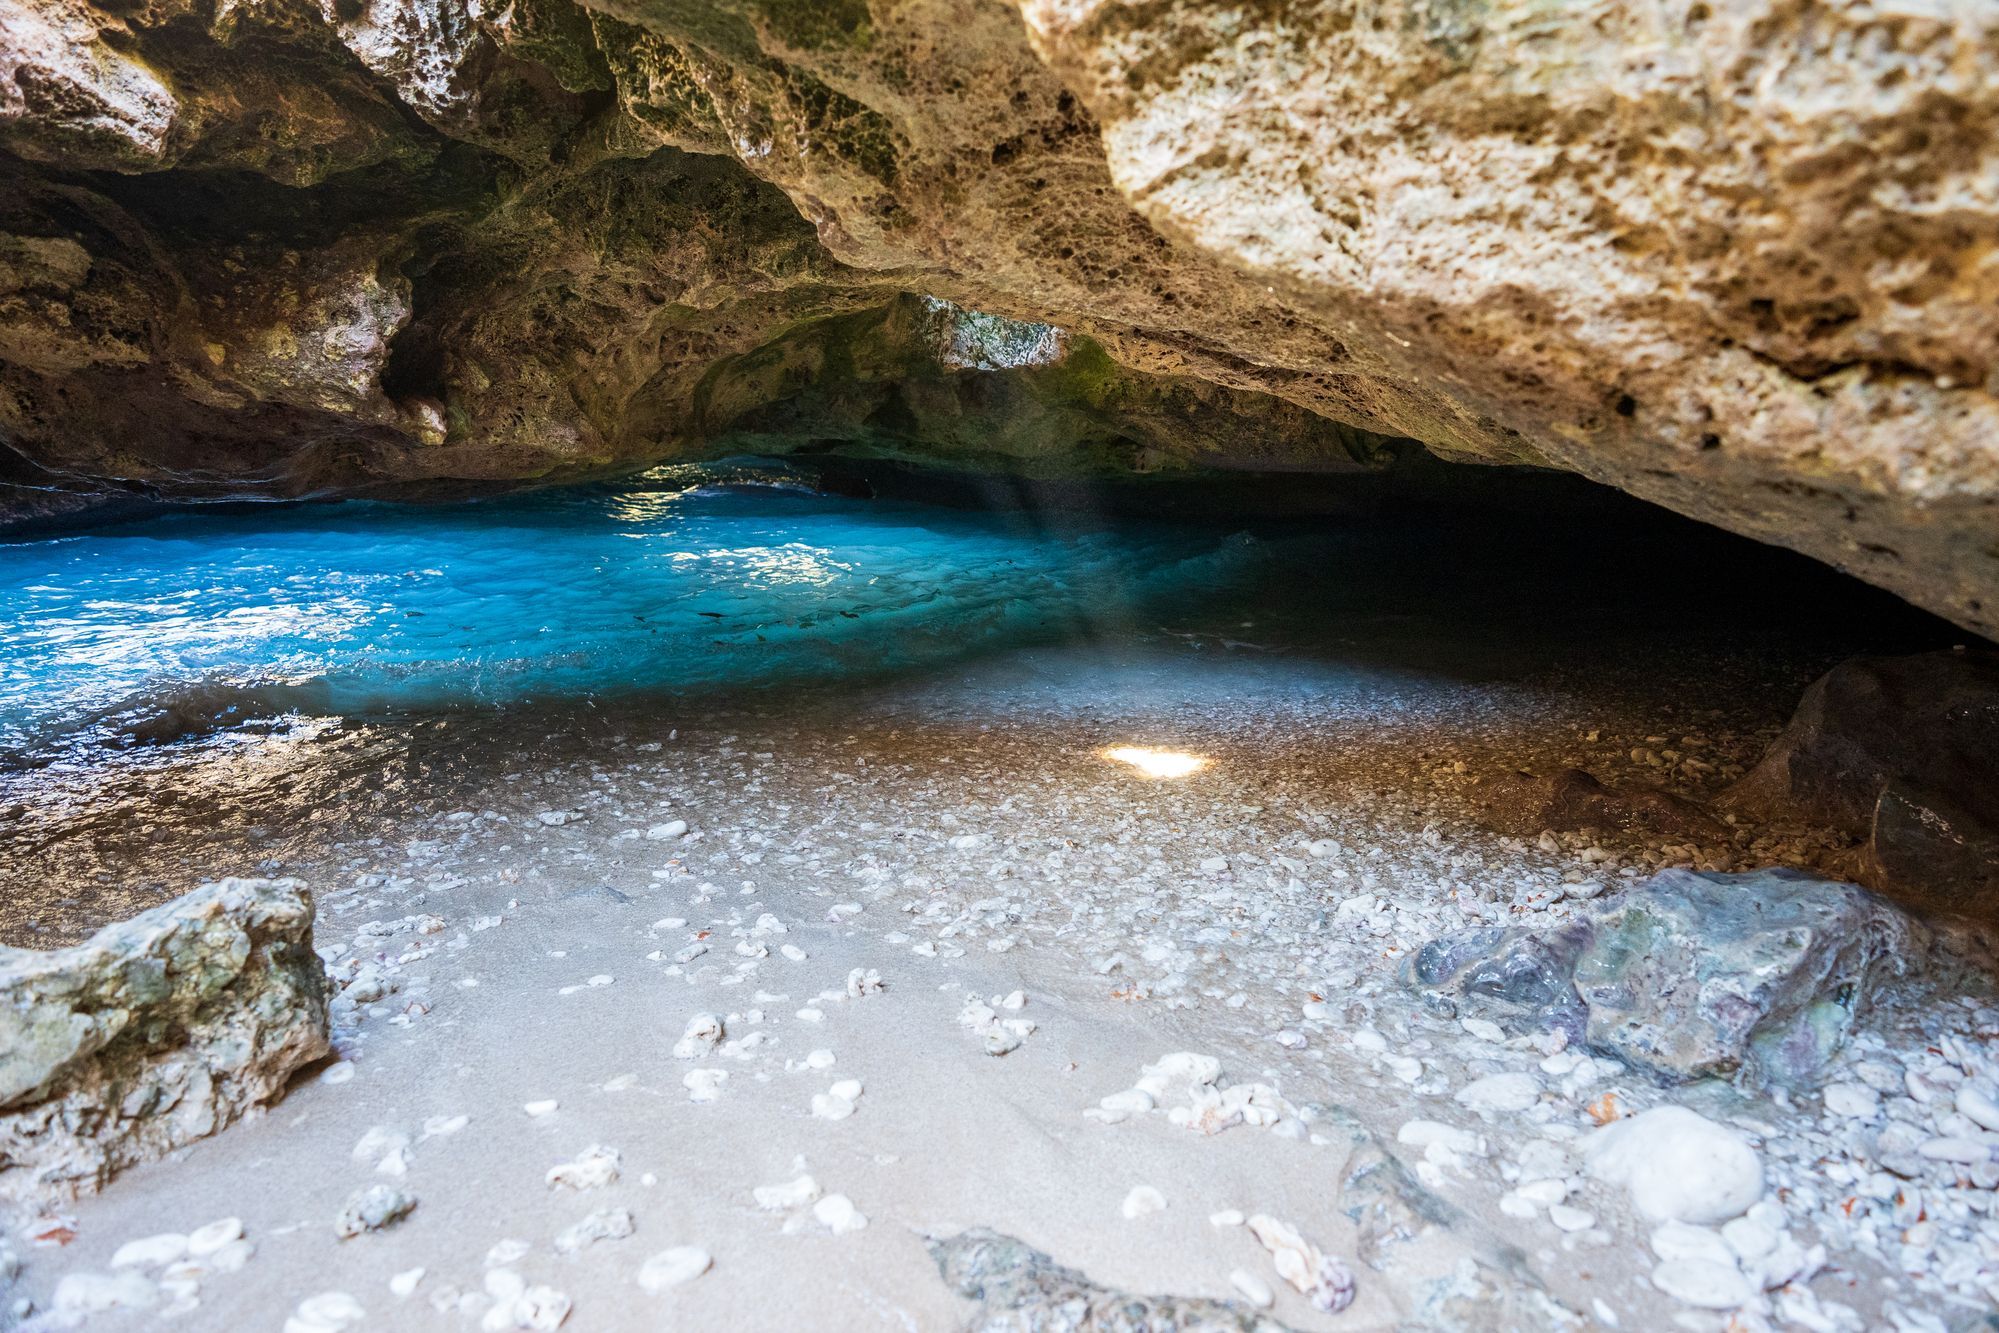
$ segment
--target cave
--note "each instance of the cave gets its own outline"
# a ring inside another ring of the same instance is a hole
[[[0,30],[0,1328],[380,1330],[1640,1330],[1970,1333],[1999,1315],[1999,541],[1998,12],[1738,1],[1592,10],[1418,0],[1089,0],[343,0],[317,5],[16,0]]]

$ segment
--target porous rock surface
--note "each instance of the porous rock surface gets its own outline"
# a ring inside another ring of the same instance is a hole
[[[956,1235],[929,1239],[928,1248],[945,1282],[978,1307],[964,1325],[966,1333],[1143,1333],[1147,1330],[1170,1328],[1196,1333],[1286,1333],[1286,1327],[1241,1303],[1173,1296],[1143,1297],[1102,1286],[1018,1240],[986,1228],[974,1228]]]
[[[1737,1076],[1753,1086],[1810,1087],[1835,1056],[1880,987],[1916,967],[1926,936],[1903,912],[1859,887],[1781,869],[1718,875],[1671,868],[1620,894],[1587,903],[1568,923],[1552,929],[1488,927],[1439,938],[1412,955],[1405,978],[1439,1002],[1460,1004],[1539,1031],[1560,1028],[1589,1047],[1668,1083]]]
[[[279,1095],[292,1072],[329,1051],[324,972],[312,946],[312,898],[297,880],[224,879],[123,922],[108,925],[82,944],[56,951],[0,949],[0,1201],[35,1204],[100,1189],[116,1172],[209,1135]]]
[[[1088,426],[1049,445],[1084,470],[1177,466],[1347,467],[1406,436],[1448,457],[1564,466],[1733,529],[1807,550],[1982,631],[1995,628],[1999,271],[1994,266],[1998,12],[1982,6],[1686,0],[1648,7],[1441,0],[1283,0],[1250,6],[1175,0],[514,0],[264,0],[260,2],[24,0],[0,23],[0,425],[14,481],[194,494],[312,494],[396,484],[568,478],[664,458],[791,444],[829,418],[842,445],[990,460],[1018,455],[983,385],[1018,368],[926,363],[961,422],[953,441],[923,440],[878,379],[857,378],[882,417],[831,400],[850,369],[836,356],[797,380],[783,373],[817,321],[862,317],[834,346],[891,364],[905,293],[1060,330],[1090,350]],[[1206,428],[1161,431],[1190,400],[1211,410]]]

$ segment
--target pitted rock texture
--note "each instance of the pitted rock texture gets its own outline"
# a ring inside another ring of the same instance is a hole
[[[21,1203],[52,1202],[99,1189],[118,1171],[208,1136],[278,1096],[294,1070],[328,1053],[325,980],[312,946],[312,899],[296,880],[226,879],[102,930],[80,945],[57,951],[0,949],[0,1199]]]
[[[746,360],[791,367],[801,345],[858,335],[858,361],[889,365],[907,293],[1062,331],[1100,351],[1137,423],[1063,411],[1033,465],[1074,470],[1214,466],[1345,469],[1389,438],[1414,438],[1446,457],[1553,464],[1840,565],[1978,630],[1999,628],[1994,496],[1999,490],[1999,270],[1995,265],[1999,13],[1975,6],[1681,0],[1651,8],[1412,0],[1283,0],[1250,6],[1174,0],[592,0],[362,0],[347,4],[26,0],[0,27],[0,435],[15,458],[0,478],[189,495],[345,493],[379,486],[565,479],[671,458],[810,444],[775,423],[888,453],[937,419],[877,378],[843,402],[838,358],[794,378],[746,373]],[[931,364],[913,395],[957,412],[958,430],[928,451],[991,467],[1020,459],[1015,370]],[[1206,416],[1183,433],[1164,429],[1190,401]]]
[[[1992,263],[1999,148],[1999,10],[1909,3],[1672,0],[1655,6],[1309,0],[1253,5],[1022,0],[1038,48],[1099,118],[1112,174],[1123,194],[1166,235],[1239,266],[1380,356],[1383,374],[1428,386],[1484,425],[1476,453],[1515,431],[1539,456],[1742,533],[1785,542],[1989,631],[1999,470],[1999,268]]]
[[[1171,1296],[1141,1297],[1102,1286],[1014,1238],[982,1227],[929,1241],[929,1250],[946,1284],[979,1307],[963,1326],[966,1333],[1149,1333],[1153,1330],[1172,1329],[1190,1333],[1286,1333],[1286,1326],[1257,1313],[1244,1303]]]
[[[1882,986],[1910,972],[1928,941],[1924,931],[1899,910],[1864,889],[1781,869],[1717,875],[1674,869],[1615,896],[1589,903],[1568,924],[1551,931],[1487,927],[1432,941],[1411,957],[1404,976],[1439,1003],[1491,1009],[1502,1021],[1532,1028],[1562,1028],[1589,1047],[1670,1084],[1711,1077],[1739,1078],[1751,1086],[1812,1087]]]

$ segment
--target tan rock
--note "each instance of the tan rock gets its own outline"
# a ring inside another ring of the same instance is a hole
[[[80,945],[56,951],[0,949],[0,1197],[20,1204],[60,1200],[99,1189],[117,1172],[213,1133],[280,1094],[293,1071],[328,1052],[324,973],[312,947],[312,900],[298,880],[228,879],[200,887],[179,899],[104,928]]]

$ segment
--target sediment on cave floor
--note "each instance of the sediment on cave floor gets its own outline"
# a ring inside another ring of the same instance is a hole
[[[1985,695],[1993,660],[1951,627],[1819,567],[1589,488],[1474,471],[1379,489],[1263,476],[1127,487],[926,472],[852,459],[663,469],[636,481],[453,504],[163,510],[0,547],[23,689],[7,696],[4,1130],[12,1298],[30,1326],[599,1327],[1043,1323],[1088,1328],[1144,1308],[1163,1327],[1650,1327],[1679,1319],[1859,1327],[1967,1308],[1984,1269],[1994,994],[1972,844],[1900,812],[1965,806],[1952,776],[1990,753],[1953,721]]]
[[[346,0],[318,6],[22,0],[0,14],[0,1328],[434,1329],[1642,1330],[1971,1333],[1999,1308],[1999,648],[1999,279],[1991,262],[1999,9],[1735,1],[1589,10],[1510,3],[886,0]]]

